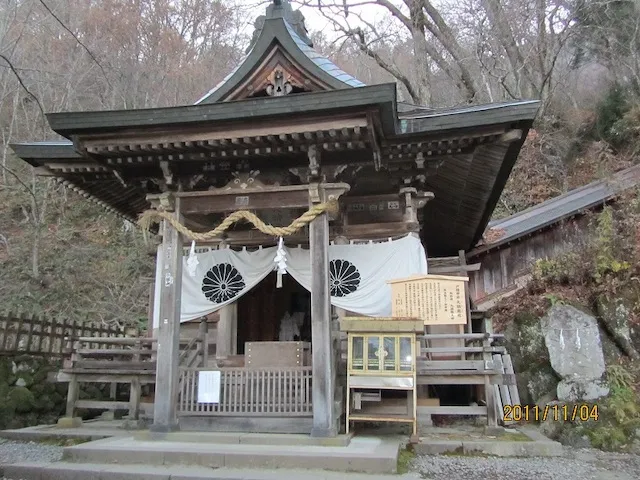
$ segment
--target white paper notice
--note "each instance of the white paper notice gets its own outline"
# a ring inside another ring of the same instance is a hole
[[[221,371],[198,371],[198,386],[197,399],[198,403],[213,403],[215,404],[219,403],[220,399]]]

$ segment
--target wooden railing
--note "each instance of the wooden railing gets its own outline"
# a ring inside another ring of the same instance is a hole
[[[69,370],[77,370],[84,371],[95,370],[99,372],[110,372],[122,370],[131,371],[155,371],[155,358],[156,354],[155,345],[156,339],[143,337],[121,338],[81,337],[75,340],[67,339],[73,345],[69,352],[69,357],[64,359],[63,368]]]
[[[126,337],[124,330],[115,326],[76,321],[63,318],[50,318],[39,316],[10,313],[0,314],[0,355],[15,354],[25,354],[55,356],[62,356],[68,346],[66,339],[76,339],[80,337]]]
[[[178,413],[182,416],[257,416],[266,417],[299,416],[310,416],[312,412],[311,388],[312,368],[308,367],[282,367],[249,369],[239,367],[217,368],[221,372],[220,403],[214,404],[197,402],[198,386],[198,372],[205,369],[182,368],[180,374],[180,386],[178,406]]]
[[[199,326],[198,335],[194,337],[185,344],[183,344],[183,340],[181,338],[179,361],[179,365],[182,367],[189,368],[203,366],[207,366],[208,362],[208,325],[206,319],[201,321]]]

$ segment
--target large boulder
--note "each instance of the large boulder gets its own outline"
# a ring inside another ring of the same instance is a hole
[[[632,334],[629,323],[629,319],[632,315],[634,304],[638,298],[633,290],[622,292],[614,297],[610,297],[606,295],[599,296],[597,300],[597,310],[600,320],[607,332],[619,347],[626,355],[635,360],[639,359],[640,355],[636,347],[633,343]]]
[[[601,381],[605,371],[605,363],[598,324],[595,317],[570,305],[556,303],[539,322],[544,336],[544,342],[548,353],[551,366],[562,380],[557,387],[557,399],[572,402],[583,400],[593,400],[606,396],[609,392],[608,387]]]
[[[549,357],[540,323],[539,317],[530,312],[520,312],[515,315],[513,322],[509,324],[505,332],[505,345],[513,360],[520,399],[523,404],[536,404],[546,398],[555,398],[557,385],[559,378],[551,367]]]

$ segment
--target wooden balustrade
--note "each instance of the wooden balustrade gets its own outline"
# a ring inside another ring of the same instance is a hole
[[[64,318],[50,318],[34,315],[27,315],[16,313],[0,314],[0,355],[19,354],[44,355],[56,357],[63,356],[69,346],[66,339],[76,340],[80,337],[99,337],[99,342],[106,338],[125,337],[125,330],[114,325],[94,324],[88,321],[82,322]]]
[[[302,367],[247,368],[231,367],[214,369],[221,372],[220,403],[214,404],[197,402],[198,384],[198,372],[206,369],[182,368],[180,374],[180,386],[178,406],[179,416],[259,416],[263,417],[302,416],[310,416],[312,412],[311,388],[312,366]]]

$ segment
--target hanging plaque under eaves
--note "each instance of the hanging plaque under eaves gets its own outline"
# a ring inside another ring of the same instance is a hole
[[[425,325],[438,325],[467,324],[466,287],[467,277],[435,275],[422,275],[402,279],[392,280],[388,282],[391,286],[392,294],[392,317],[412,317],[422,319]]]

